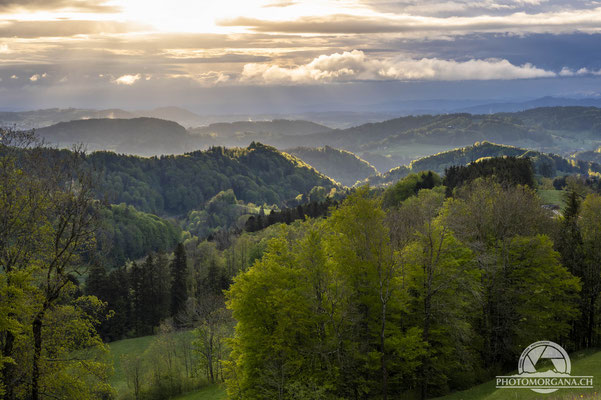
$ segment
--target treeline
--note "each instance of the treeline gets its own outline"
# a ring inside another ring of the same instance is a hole
[[[149,254],[143,263],[132,262],[128,265],[113,270],[109,272],[101,265],[96,265],[91,269],[86,281],[86,293],[97,297],[107,302],[110,309],[114,311],[114,317],[108,320],[100,326],[99,332],[105,341],[112,341],[128,337],[151,335],[161,322],[170,318],[176,327],[185,325],[189,322],[184,319],[186,302],[190,299],[200,299],[210,296],[220,295],[221,291],[229,287],[230,277],[226,276],[223,270],[213,263],[202,271],[197,268],[189,268],[185,247],[180,243],[176,248],[171,261],[165,253]]]
[[[245,223],[245,230],[248,232],[256,232],[275,224],[282,223],[289,224],[297,220],[305,220],[305,218],[316,218],[326,216],[332,207],[338,207],[338,200],[332,200],[329,196],[323,202],[313,202],[305,204],[300,204],[296,207],[292,208],[285,208],[279,211],[275,210],[271,210],[267,216],[262,208],[257,216],[250,216]]]
[[[447,195],[451,195],[454,189],[481,177],[489,177],[494,176],[495,181],[506,187],[518,184],[528,186],[532,188],[535,186],[534,173],[531,160],[527,158],[505,157],[503,158],[484,158],[465,166],[460,165],[447,168],[444,175],[443,184],[446,188]]]

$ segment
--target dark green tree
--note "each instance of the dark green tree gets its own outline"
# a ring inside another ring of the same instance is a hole
[[[185,248],[183,243],[179,243],[176,248],[174,254],[174,258],[171,264],[171,314],[177,322],[176,316],[180,312],[188,297],[187,288],[187,257]]]

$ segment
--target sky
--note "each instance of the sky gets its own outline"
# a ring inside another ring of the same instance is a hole
[[[544,96],[593,97],[601,96],[601,0],[448,0],[169,0],[0,0],[0,110],[21,110],[52,107],[125,108],[130,110],[178,104],[200,113],[281,112],[316,110],[377,110],[378,105],[401,101],[432,99],[526,99]]]

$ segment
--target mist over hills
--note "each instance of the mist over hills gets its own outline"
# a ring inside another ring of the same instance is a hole
[[[235,113],[226,111],[218,114],[199,110],[192,111],[184,107],[172,106],[163,106],[151,109],[127,109],[112,108],[106,109],[60,108],[20,111],[0,111],[0,126],[15,126],[19,129],[35,129],[73,120],[99,118],[129,118],[146,117],[172,120],[187,128],[207,126],[211,124],[244,121],[270,121],[275,119],[298,120],[305,120],[337,129],[345,129],[368,123],[375,123],[410,115],[433,115],[455,113],[486,114],[505,112],[515,112],[542,107],[571,106],[601,107],[601,98],[596,97],[584,98],[544,97],[535,99],[503,101],[493,99],[469,100],[454,99],[428,100],[406,100],[392,101],[366,106],[358,106],[350,110],[336,110],[285,112],[273,112]]]

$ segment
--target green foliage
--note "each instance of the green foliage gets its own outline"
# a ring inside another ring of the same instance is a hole
[[[389,187],[384,191],[383,198],[383,206],[386,208],[398,206],[401,202],[418,193],[422,189],[431,189],[436,186],[440,186],[442,182],[441,178],[435,173],[431,171],[424,172],[426,171],[415,174],[410,174],[395,184]]]
[[[521,159],[513,157],[503,157],[501,158],[489,158],[479,160],[466,166],[453,166],[446,169],[443,183],[447,191],[447,195],[450,195],[454,189],[472,181],[478,178],[492,177],[495,181],[504,186],[519,185],[526,185],[534,188],[534,176],[532,168],[532,162],[528,159]]]
[[[482,307],[485,312],[479,317],[478,332],[482,339],[482,357],[485,367],[494,369],[511,366],[525,345],[534,340],[560,340],[568,335],[570,323],[577,315],[577,302],[580,284],[560,262],[548,236],[553,233],[554,220],[542,206],[534,190],[521,186],[505,188],[491,180],[478,179],[455,192],[457,197],[446,201],[445,217],[458,238],[468,245],[474,252],[483,277]],[[545,317],[552,323],[542,322],[541,318]],[[533,325],[541,326],[534,330]]]
[[[80,153],[74,153],[67,159],[44,158],[39,148],[22,151],[35,145],[35,138],[29,134],[2,130],[0,149],[0,391],[7,400],[24,399],[39,400],[41,396],[65,399],[81,399],[104,398],[111,396],[112,390],[108,384],[111,367],[104,358],[105,348],[96,331],[101,321],[106,318],[106,304],[93,297],[81,295],[74,276],[82,274],[86,267],[84,253],[93,249],[96,221],[89,177],[80,168]]]
[[[171,316],[176,317],[183,307],[188,297],[188,290],[186,282],[188,278],[188,272],[187,257],[185,249],[182,243],[179,243],[174,252],[174,258],[170,265],[171,279],[171,286],[170,290],[171,294]]]
[[[182,230],[174,221],[160,218],[154,215],[139,211],[123,203],[118,205],[111,205],[101,210],[100,215],[102,222],[98,240],[99,253],[106,264],[115,267],[123,265],[126,261],[139,259],[151,252],[167,252],[174,248],[181,238]]]

